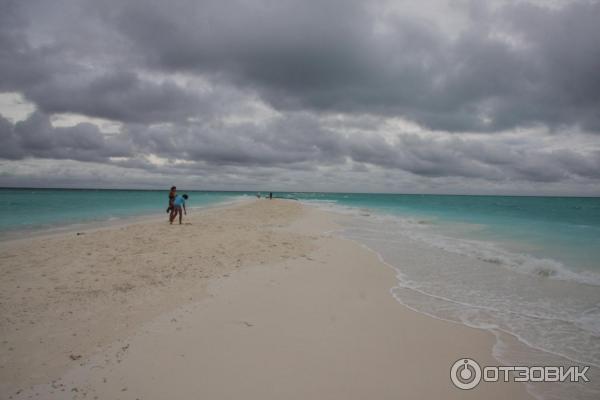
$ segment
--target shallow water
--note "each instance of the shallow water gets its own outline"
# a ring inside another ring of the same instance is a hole
[[[41,189],[0,189],[0,232],[47,229],[82,223],[112,220],[135,216],[156,214],[164,216],[168,201],[168,190],[158,191],[137,190]],[[190,197],[187,203],[188,207],[202,207],[237,198],[243,194],[239,193],[187,191]]]
[[[341,220],[343,236],[363,244],[375,252],[396,271],[398,280],[391,293],[399,302],[415,310],[434,317],[488,330],[499,338],[493,354],[505,365],[593,365],[594,382],[578,384],[531,385],[532,393],[540,398],[549,399],[572,398],[593,399],[600,398],[599,372],[600,358],[600,272],[598,266],[598,239],[597,199],[582,199],[559,198],[537,200],[539,204],[545,204],[546,212],[528,213],[522,210],[535,207],[536,199],[514,199],[492,202],[488,198],[481,200],[486,206],[473,204],[478,200],[466,198],[462,208],[455,197],[449,201],[451,210],[433,209],[429,213],[424,205],[407,208],[405,199],[397,209],[392,208],[391,199],[377,200],[372,203],[321,198],[304,201],[346,215]],[[497,207],[506,208],[507,203],[514,212],[494,210],[484,213],[483,209]],[[588,222],[581,215],[584,211],[590,213]],[[444,201],[436,199],[437,207]],[[522,200],[526,205],[515,206]]]

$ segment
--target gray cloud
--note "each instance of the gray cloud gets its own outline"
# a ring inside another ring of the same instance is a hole
[[[91,32],[87,26],[82,33],[79,28],[86,23],[74,24],[69,21],[53,21],[58,25],[44,29],[44,18],[52,19],[54,15],[38,14],[47,12],[47,8],[29,10],[27,5],[10,1],[0,7],[2,13],[0,33],[0,91],[19,91],[43,113],[74,113],[126,122],[151,123],[182,120],[197,115],[198,111],[210,112],[216,99],[210,99],[179,85],[168,77],[160,83],[139,75],[144,70],[128,61],[127,46],[120,47],[118,41],[114,42],[115,51],[111,53],[111,45],[104,40],[115,40],[109,26],[103,26]],[[34,14],[27,19],[26,10]],[[69,3],[69,8],[77,9],[76,5]],[[37,28],[39,22],[43,28]]]
[[[305,184],[317,173],[330,183],[338,179],[387,189],[392,179],[448,183],[453,179],[498,185],[534,182],[541,184],[576,182],[582,188],[600,180],[600,148],[594,135],[600,133],[600,52],[600,2],[576,1],[552,8],[521,2],[504,2],[494,7],[475,1],[456,2],[454,11],[461,16],[449,33],[438,15],[424,18],[404,10],[395,10],[383,1],[372,2],[329,0],[318,3],[289,0],[274,2],[265,0],[222,2],[211,0],[138,1],[128,0],[98,2],[65,0],[20,2],[9,0],[0,3],[0,92],[19,92],[38,109],[25,120],[15,123],[0,117],[0,158],[17,162],[35,159],[78,161],[134,173],[181,177],[212,173],[237,186],[245,179],[258,183],[276,179]],[[123,123],[119,134],[107,134],[92,123],[81,123],[71,127],[54,127],[50,118],[57,113],[74,113]],[[386,120],[396,117],[414,122],[418,132],[386,127]],[[273,109],[268,117],[253,115],[258,106]],[[346,123],[331,122],[340,114]]]
[[[329,0],[314,8],[307,2],[286,1],[275,4],[263,1],[226,3],[211,1],[194,2],[176,1],[177,7],[160,2],[142,3],[129,1],[94,7],[108,26],[114,27],[137,48],[149,67],[163,70],[208,73],[257,90],[275,107],[281,109],[311,109],[318,111],[362,112],[404,116],[433,129],[452,131],[491,131],[538,123],[554,127],[576,124],[595,132],[600,130],[598,115],[599,102],[600,31],[596,23],[600,14],[600,2],[571,2],[561,8],[552,9],[524,3],[511,3],[493,12],[480,5],[470,8],[469,23],[456,37],[450,37],[434,24],[415,19],[411,15],[382,14],[362,2]],[[384,25],[383,32],[377,32],[376,25]]]
[[[460,138],[450,134],[429,137],[399,132],[393,134],[391,142],[380,134],[349,135],[324,127],[319,119],[308,113],[292,113],[264,124],[249,123],[213,126],[209,123],[196,122],[185,125],[164,125],[146,127],[135,124],[126,126],[122,133],[113,135],[102,134],[96,125],[84,123],[68,128],[52,127],[49,117],[36,111],[27,120],[13,124],[0,118],[0,157],[11,159],[38,158],[100,162],[114,166],[176,176],[183,175],[194,175],[208,171],[234,171],[238,174],[260,177],[259,170],[268,176],[272,169],[315,173],[322,167],[338,167],[356,172],[369,172],[369,166],[386,170],[395,170],[429,178],[448,177],[474,178],[497,181],[557,182],[572,179],[600,180],[600,151],[596,149],[583,150],[539,148],[537,141],[521,141],[516,144],[513,138]],[[160,165],[153,162],[146,155],[154,155],[164,160]]]
[[[172,82],[156,83],[140,79],[136,74],[129,72],[117,72],[104,75],[96,76],[92,73],[70,74],[62,74],[51,78],[43,83],[30,88],[24,94],[46,113],[61,113],[68,112],[121,121],[147,123],[180,120],[195,115],[195,111],[202,106],[202,100],[196,95],[179,87]]]
[[[374,2],[328,0],[315,7],[309,2],[293,1],[272,2],[259,0],[230,2],[177,0],[173,2],[123,1],[62,4],[72,10],[68,20],[55,10],[61,7],[6,4],[3,10],[6,15],[24,14],[2,30],[3,60],[1,67],[3,87],[21,91],[45,112],[76,112],[119,120],[145,122],[174,121],[191,115],[203,106],[193,93],[171,82],[158,83],[140,79],[135,70],[203,74],[257,91],[273,106],[282,110],[307,108],[317,111],[361,112],[403,116],[433,129],[452,131],[492,131],[539,123],[553,127],[575,124],[594,132],[600,131],[600,80],[596,71],[600,65],[600,30],[596,23],[600,15],[600,2],[576,1],[555,9],[524,3],[511,3],[492,11],[481,5],[464,8],[469,23],[452,38],[433,22],[395,13],[383,14]],[[45,37],[35,48],[29,30]],[[59,26],[39,21],[43,16]]]
[[[53,159],[69,159],[83,161],[107,161],[111,157],[122,157],[131,155],[132,147],[128,141],[123,135],[109,136],[102,134],[96,125],[85,123],[81,123],[71,127],[53,127],[48,116],[35,111],[27,120],[12,124],[0,116],[0,157],[10,159],[22,159],[28,157],[33,157]]]

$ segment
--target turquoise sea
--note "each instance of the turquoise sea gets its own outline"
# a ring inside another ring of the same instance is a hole
[[[375,252],[397,272],[397,281],[390,293],[400,302],[417,311],[436,317],[492,331],[499,340],[493,352],[503,362],[574,363],[600,367],[600,198],[390,194],[274,192],[274,196],[296,200],[342,214],[340,234],[365,245]],[[0,236],[11,236],[13,232],[29,232],[88,222],[112,220],[142,215],[164,215],[169,191],[115,190],[0,189]],[[190,196],[188,207],[204,207],[255,196],[257,192],[220,192],[186,191]],[[543,398],[600,398],[600,385],[590,384],[583,387],[569,387],[567,392],[544,393]],[[533,351],[523,359],[516,358],[501,337],[507,333]]]
[[[600,271],[600,198],[580,197],[548,197],[382,194],[274,192],[275,197],[290,198],[318,205],[375,213],[381,216],[404,218],[405,225],[413,221],[421,228],[427,225],[440,235],[452,238],[472,239],[498,245],[507,250],[556,261],[573,271]],[[38,230],[88,222],[112,220],[143,215],[161,215],[166,207],[168,191],[164,190],[43,189],[4,189],[0,190],[0,233],[6,234],[15,231]],[[189,207],[203,207],[237,199],[241,197],[254,197],[257,192],[186,191],[190,196]]]
[[[600,272],[600,198],[582,197],[539,197],[505,196],[439,195],[400,194],[382,194],[276,193],[282,197],[292,197],[317,203],[327,203],[359,209],[366,209],[382,214],[419,218],[422,223],[435,224],[437,229],[445,230],[447,234],[496,242],[502,242],[506,247],[521,249],[540,257],[549,257],[562,261],[575,268],[596,269]]]
[[[497,339],[492,353],[502,365],[590,366],[589,382],[527,386],[530,393],[539,399],[600,399],[600,198],[554,197],[409,195],[381,194],[343,194],[295,193],[282,194],[342,214],[340,234],[367,246],[396,271],[397,282],[390,290],[391,295],[399,302],[414,310],[433,317],[491,331]],[[456,358],[470,356],[463,353]]]
[[[17,231],[35,231],[58,228],[73,224],[114,220],[137,216],[165,214],[168,201],[168,190],[113,190],[91,189],[14,189],[0,188],[0,233],[5,235]],[[216,204],[237,198],[241,193],[219,192],[186,191],[190,196],[189,206],[194,207],[202,207]]]

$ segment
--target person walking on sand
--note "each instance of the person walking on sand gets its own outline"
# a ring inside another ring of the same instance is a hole
[[[179,216],[179,224],[182,224],[182,215],[183,217],[182,210],[185,215],[187,215],[185,203],[188,198],[187,194],[181,195],[176,195],[173,202],[173,208],[170,215],[170,224],[172,224],[178,214]]]
[[[173,203],[176,196],[176,186],[172,186],[170,191],[169,194],[169,201],[168,206],[166,210],[167,213],[171,212],[173,209]]]

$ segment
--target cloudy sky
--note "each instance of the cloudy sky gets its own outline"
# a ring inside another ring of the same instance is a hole
[[[474,1],[234,0],[0,0],[0,186],[163,188],[172,184],[191,189],[346,191],[383,192],[600,195],[600,1]]]

